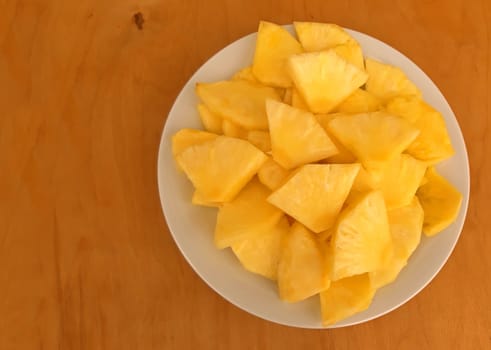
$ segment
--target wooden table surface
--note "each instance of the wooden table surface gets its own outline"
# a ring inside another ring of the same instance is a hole
[[[490,130],[491,6],[489,0],[409,1],[358,1],[290,0],[286,1],[182,0],[0,0],[0,349],[297,349],[491,349],[491,232]],[[409,303],[383,317],[355,327],[323,331],[288,328],[264,321],[235,308],[206,286],[183,259],[169,233],[160,208],[156,178],[156,158],[161,132],[174,99],[191,74],[218,50],[246,34],[255,31],[260,18],[286,24],[298,19],[333,22],[379,38],[410,57],[434,80],[448,100],[458,118],[467,143],[470,160],[472,194],[465,229],[452,256],[436,279]],[[134,14],[140,13],[144,23],[135,24]]]

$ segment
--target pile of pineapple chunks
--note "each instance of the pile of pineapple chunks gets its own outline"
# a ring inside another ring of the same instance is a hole
[[[272,23],[260,22],[253,63],[236,73],[230,80],[197,84],[196,91],[201,101],[197,108],[205,130],[182,129],[173,136],[173,153],[179,167],[195,186],[192,204],[218,208],[213,242],[219,250],[230,247],[246,270],[276,281],[280,299],[289,302],[297,302],[316,295],[320,297],[323,325],[327,326],[368,308],[377,289],[395,280],[420,242],[422,231],[428,236],[435,235],[452,223],[458,214],[462,198],[461,194],[435,170],[434,165],[452,156],[454,152],[442,115],[423,101],[421,93],[400,69],[363,56],[362,48],[346,31],[334,24],[295,22],[296,38],[282,27]]]

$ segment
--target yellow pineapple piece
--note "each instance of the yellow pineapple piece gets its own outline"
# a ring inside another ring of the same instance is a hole
[[[355,41],[343,28],[335,24],[310,22],[294,22],[295,29],[300,42],[306,52],[313,52],[326,50],[334,47],[340,45]]]
[[[175,157],[186,149],[194,145],[200,144],[210,140],[214,140],[218,135],[204,131],[200,130],[193,129],[189,129],[185,128],[178,131],[172,138],[172,148],[173,156]]]
[[[237,72],[233,75],[232,80],[244,80],[257,83],[258,81],[254,75],[253,72],[252,66],[246,66],[248,67],[243,68]]]
[[[331,156],[324,161],[328,163],[341,164],[353,163],[358,162],[356,158],[349,150],[344,147],[342,143],[337,140],[333,133],[329,130],[328,123],[332,120],[339,117],[343,117],[345,114],[335,113],[330,114],[320,114],[316,115],[317,119],[335,145],[338,151],[338,153]]]
[[[246,270],[263,276],[272,280],[277,280],[278,266],[281,253],[283,240],[286,236],[290,228],[287,218],[283,216],[280,220],[271,230],[232,245],[232,250]]]
[[[261,183],[262,183],[266,186],[273,191],[282,186],[290,174],[290,171],[284,168],[276,162],[269,156],[268,159],[261,167],[258,171],[258,177]]]
[[[390,209],[409,205],[414,197],[424,175],[426,170],[426,164],[414,158],[407,154],[402,154],[383,167],[383,172],[380,177],[377,186],[383,193],[387,208]]]
[[[332,282],[330,286],[327,290],[321,292],[320,296],[323,326],[328,326],[333,324],[357,313],[366,310],[370,305],[375,293],[375,289],[371,286],[368,274],[364,274],[356,275]]]
[[[222,126],[223,134],[226,136],[244,139],[247,139],[248,131],[242,128],[235,123],[230,121],[226,119],[225,118],[222,122]]]
[[[289,71],[297,89],[309,107],[309,110],[315,113],[328,113],[354,92],[358,88],[366,82],[367,78],[367,74],[341,57],[333,50],[309,53],[294,55],[289,58]]]
[[[377,111],[381,109],[381,101],[376,97],[372,94],[360,88],[356,90],[337,107],[335,111],[343,113],[362,113],[373,112]]]
[[[217,248],[222,249],[232,245],[254,237],[261,236],[271,231],[283,216],[282,212],[265,200],[271,192],[254,177],[232,201],[223,204],[219,209],[215,229],[215,244]]]
[[[249,131],[247,134],[247,140],[255,146],[260,149],[264,152],[271,152],[271,140],[269,132],[265,131],[261,131],[253,130],[254,131]]]
[[[320,160],[337,153],[337,149],[327,134],[322,127],[311,113],[294,108],[282,103],[272,100],[268,100],[266,104],[271,140],[273,158],[282,166],[287,169],[293,168],[303,164]]]
[[[287,213],[314,232],[319,233],[328,229],[332,226],[342,207],[360,167],[359,164],[308,164],[299,169],[279,188],[269,196],[268,201]]]
[[[284,239],[283,247],[278,268],[278,285],[280,298],[285,301],[291,302],[295,302],[303,300],[320,292],[328,288],[330,283],[327,270],[324,256],[320,244],[316,239],[315,235],[303,226],[298,223],[294,223]]]
[[[443,116],[437,111],[420,99],[416,97],[399,97],[392,100],[388,103],[386,108],[389,113],[400,116],[407,120],[420,130],[420,134],[408,147],[407,152],[416,158],[424,161],[430,164],[434,164],[450,157],[455,153],[447,130]]]
[[[349,204],[347,208],[342,211],[338,219],[337,226],[331,241],[332,256],[332,266],[331,279],[334,281],[355,275],[378,270],[382,267],[392,249],[392,245],[387,216],[387,212],[382,193],[378,191],[373,191],[364,194],[357,200]]]
[[[213,202],[208,200],[207,198],[197,191],[196,190],[193,194],[192,199],[192,204],[201,206],[212,207],[218,207],[223,204],[220,202]]]
[[[462,194],[447,180],[438,173],[432,166],[427,171],[425,175],[427,182],[418,189],[417,194],[424,211],[424,217],[423,232],[428,236],[433,236],[445,229],[456,219],[460,209],[462,201]]]
[[[256,173],[267,159],[266,155],[248,142],[239,139],[222,136],[217,136],[213,140],[188,147],[176,156],[177,163],[183,170],[194,186],[196,190],[202,194],[209,202],[224,202],[232,200],[235,196]]]
[[[243,80],[236,80],[234,81],[223,81],[212,83],[197,83],[196,88],[197,94],[206,106],[214,113],[238,125],[247,130],[268,130],[268,122],[264,106],[266,99],[280,100],[278,93],[274,88],[264,86],[251,82]]]
[[[341,117],[335,118],[328,123],[328,128],[333,135],[352,153],[365,165],[375,163],[386,162],[393,159],[410,145],[419,134],[419,130],[413,126],[407,121],[400,117],[391,115],[384,112],[374,112],[361,114],[347,115]]]
[[[373,168],[363,168],[359,173],[353,184],[353,192],[363,192],[369,190],[381,190],[383,194],[386,205],[388,209],[398,208],[410,204],[424,176],[426,169],[426,164],[414,158],[407,154],[402,154],[397,156],[392,160]]]
[[[363,53],[361,48],[359,44],[353,41],[347,43],[336,46],[332,48],[338,55],[357,67],[361,70],[365,70],[364,62]]]
[[[217,134],[221,134],[222,132],[222,118],[209,110],[210,109],[203,104],[199,104],[198,106],[198,110],[200,118],[205,129],[210,132]]]
[[[409,258],[420,243],[423,224],[424,214],[423,210],[416,196],[415,195],[409,205],[388,211],[388,215],[389,227],[393,244],[393,250],[387,262],[380,269],[369,274],[371,283],[373,288],[377,289],[394,281],[400,272],[405,266]]]
[[[291,106],[295,108],[300,109],[307,111],[309,111],[309,108],[305,102],[302,97],[297,90],[293,87],[292,89],[291,96]]]
[[[290,87],[292,82],[286,70],[286,61],[291,55],[300,53],[303,51],[299,42],[286,30],[280,26],[269,22],[261,21],[259,25],[256,44],[253,66],[253,73],[255,77],[264,84],[273,86],[284,87]]]
[[[369,77],[366,83],[366,90],[369,92],[382,99],[389,99],[398,96],[403,96],[412,95],[421,97],[421,93],[417,87],[412,83],[400,68],[379,62],[368,58],[365,62],[367,72]]]

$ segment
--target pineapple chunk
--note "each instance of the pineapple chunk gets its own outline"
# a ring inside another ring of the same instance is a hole
[[[176,156],[177,163],[181,167],[195,187],[209,202],[224,202],[232,200],[235,196],[256,173],[267,159],[266,155],[248,142],[239,139],[223,136],[219,136],[210,141],[188,147]]]
[[[326,290],[321,292],[320,296],[322,316],[322,322],[324,326],[328,326],[357,313],[366,310],[371,303],[375,293],[375,289],[370,285],[371,284],[367,273],[345,278],[331,283],[330,287]]]
[[[280,297],[283,301],[294,302],[301,301],[322,291],[328,288],[330,283],[326,266],[325,258],[320,245],[313,233],[298,223],[294,223],[285,238],[278,268],[278,286]]]
[[[381,269],[370,273],[370,281],[373,288],[377,289],[386,285],[394,281],[407,263],[407,261],[419,244],[420,242],[423,224],[424,214],[423,210],[416,196],[415,195],[409,205],[388,211],[388,215],[389,227],[393,244],[393,250],[388,260]]]
[[[192,204],[201,206],[212,207],[218,207],[223,203],[219,202],[213,202],[208,200],[207,198],[197,191],[196,190],[193,194],[192,199]]]
[[[244,139],[247,139],[248,131],[243,129],[235,123],[228,120],[224,119],[222,123],[222,127],[223,133],[226,136]]]
[[[292,89],[291,98],[291,106],[295,108],[300,109],[307,111],[309,111],[309,108],[305,102],[302,97],[297,90],[293,87]]]
[[[300,168],[290,177],[286,183],[269,196],[268,201],[287,213],[314,232],[319,233],[328,229],[333,225],[336,218],[341,209],[350,190],[353,182],[359,170],[359,164],[309,164]]]
[[[283,216],[282,212],[266,201],[270,191],[256,179],[252,179],[245,187],[231,202],[225,203],[220,207],[218,212],[215,230],[215,244],[217,248],[222,249],[250,238],[263,235],[271,231]]]
[[[289,56],[300,53],[303,51],[299,42],[286,30],[280,26],[269,22],[261,21],[259,25],[256,44],[253,67],[253,73],[255,77],[264,84],[273,86],[284,87],[290,87],[292,82],[286,70],[286,62]]]
[[[407,121],[400,117],[391,115],[384,112],[375,112],[371,113],[348,115],[331,120],[328,124],[328,128],[333,135],[366,166],[372,163],[386,162],[393,159],[407,148],[419,134],[419,130],[413,126]]]
[[[258,177],[261,183],[262,183],[270,189],[274,191],[284,184],[284,183],[289,176],[290,172],[282,167],[270,157],[269,157],[267,161],[262,165],[258,172]]]
[[[198,83],[196,86],[196,92],[205,105],[213,112],[220,116],[221,118],[226,119],[248,130],[268,130],[268,122],[264,106],[266,99],[280,100],[277,91],[273,88],[242,80],[235,81],[222,81],[214,83]]]
[[[214,140],[218,135],[200,130],[192,129],[182,129],[172,136],[172,148],[173,156],[175,157],[181,153],[186,149],[194,145],[198,145],[207,141]]]
[[[433,236],[445,229],[454,221],[458,214],[462,203],[462,194],[449,182],[445,178],[438,174],[434,168],[429,168],[425,175],[427,182],[418,189],[417,194],[424,211],[424,217],[423,232],[428,236]]]
[[[199,104],[198,106],[198,110],[201,121],[205,129],[210,132],[217,134],[221,134],[222,132],[222,118],[209,110],[210,109],[203,104]]]
[[[336,229],[331,241],[332,256],[332,266],[331,279],[334,281],[355,275],[378,270],[382,267],[392,249],[392,245],[388,222],[387,213],[382,193],[378,191],[373,191],[364,194],[341,212]]]
[[[382,99],[389,99],[398,96],[403,96],[412,95],[421,97],[421,93],[417,87],[411,82],[400,68],[385,64],[372,59],[366,59],[365,63],[367,72],[369,77],[366,83],[366,90],[369,92]]]
[[[343,58],[350,63],[354,65],[363,71],[365,70],[363,54],[362,50],[359,44],[353,41],[345,44],[339,45],[332,48],[339,56]]]
[[[254,131],[249,131],[247,134],[247,140],[255,146],[260,149],[264,152],[271,152],[271,141],[269,132],[265,131],[260,131],[252,130]]]
[[[354,92],[358,88],[366,82],[367,78],[367,74],[341,57],[332,50],[321,52],[307,53],[291,56],[289,60],[289,70],[296,87],[309,107],[309,109],[315,113],[328,113]]]
[[[387,208],[390,209],[405,206],[410,204],[426,171],[426,164],[414,158],[407,154],[401,154],[383,168],[383,172],[380,177],[377,186],[383,193]]]
[[[290,169],[306,163],[317,161],[328,157],[338,152],[336,147],[322,127],[311,113],[294,108],[282,103],[272,100],[267,100],[266,105],[271,139],[273,159],[285,168]]]
[[[373,112],[378,111],[381,107],[381,103],[379,99],[370,93],[360,88],[356,90],[335,109],[337,112],[346,113],[362,113]]]
[[[392,160],[383,164],[379,167],[371,168],[365,168],[360,171],[353,185],[353,192],[363,192],[369,190],[381,190],[383,194],[386,205],[388,209],[398,208],[410,204],[424,176],[426,169],[426,164],[414,158],[407,154],[401,154]]]
[[[335,145],[338,150],[338,153],[334,155],[327,158],[325,162],[329,163],[340,164],[354,163],[358,161],[355,156],[342,145],[330,131],[328,127],[328,123],[335,118],[341,117],[345,114],[332,113],[334,114],[322,114],[316,115],[317,119]]]
[[[443,116],[437,111],[423,101],[416,97],[400,97],[392,99],[388,104],[386,108],[389,113],[400,116],[407,120],[420,130],[420,134],[408,148],[407,152],[416,158],[424,161],[430,164],[434,164],[452,156],[454,152]]]
[[[287,218],[284,215],[280,220],[271,230],[232,245],[232,250],[246,270],[263,276],[272,280],[277,280],[279,259],[281,254],[283,240],[286,236],[290,228]]]
[[[341,27],[335,24],[308,22],[294,22],[294,26],[298,37],[303,49],[307,52],[314,52],[321,51],[332,48],[336,46],[346,44],[350,42],[355,42],[355,40]]]
[[[257,83],[258,81],[254,75],[253,72],[252,66],[248,66],[240,70],[233,75],[232,80],[243,80],[251,82]]]

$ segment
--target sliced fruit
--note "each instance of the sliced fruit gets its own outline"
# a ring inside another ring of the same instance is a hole
[[[299,42],[286,30],[281,26],[268,22],[260,21],[257,37],[253,66],[253,73],[255,77],[264,84],[269,85],[283,87],[288,87],[293,84],[286,70],[286,61],[291,55],[300,53],[303,51]]]
[[[327,272],[325,260],[321,247],[314,234],[298,223],[294,223],[285,238],[278,268],[278,285],[280,298],[285,301],[291,302],[295,302],[303,300],[320,292],[328,288],[330,283]]]
[[[291,106],[295,108],[301,109],[307,111],[309,111],[309,107],[308,106],[305,102],[302,97],[297,90],[293,87],[292,89],[291,100]]]
[[[343,28],[335,24],[310,22],[294,22],[295,29],[300,42],[305,51],[310,52],[322,51],[340,45],[355,41]]]
[[[377,185],[377,188],[383,192],[385,201],[388,209],[401,207],[410,204],[421,182],[426,170],[426,164],[414,158],[407,154],[402,154],[391,161],[385,166]]]
[[[393,159],[404,151],[414,140],[419,135],[419,130],[413,126],[407,121],[400,117],[391,115],[384,112],[375,112],[371,113],[348,115],[331,120],[328,124],[328,128],[340,142],[362,162],[366,165],[374,163],[386,162]]]
[[[273,191],[282,186],[290,174],[290,171],[284,168],[275,161],[270,157],[268,159],[261,167],[258,171],[258,177],[261,183],[262,183],[266,186]]]
[[[221,118],[226,119],[248,130],[267,130],[268,126],[267,118],[265,110],[265,103],[266,99],[280,100],[278,93],[274,88],[264,86],[244,80],[236,80],[234,81],[222,81],[214,83],[198,83],[196,86],[196,92],[205,105],[213,112],[220,116]]]
[[[381,104],[379,99],[372,94],[360,88],[356,90],[339,105],[335,110],[342,113],[362,113],[373,112],[377,111],[381,108]]]
[[[263,276],[273,280],[277,279],[279,261],[282,250],[282,246],[283,240],[288,233],[290,227],[287,219],[283,216],[280,220],[271,230],[232,245],[232,250],[246,270]]]
[[[222,118],[209,110],[210,109],[203,104],[198,104],[198,110],[200,118],[205,129],[210,132],[217,134],[222,134]]]
[[[332,48],[338,55],[357,67],[361,70],[365,70],[364,62],[363,53],[361,48],[359,44],[351,40],[350,42],[336,46]]]
[[[331,114],[320,114],[315,116],[328,135],[331,139],[338,150],[338,153],[333,155],[329,157],[325,160],[326,163],[343,164],[352,163],[356,163],[357,161],[356,157],[347,149],[343,145],[333,134],[329,129],[328,124],[333,119],[344,116],[344,114],[338,113]]]
[[[248,66],[244,68],[243,68],[237,72],[233,75],[232,80],[244,80],[252,82],[258,82],[258,81],[254,75],[253,73],[252,66]]]
[[[328,289],[320,293],[321,308],[322,314],[322,322],[324,326],[328,326],[364,310],[368,308],[372,300],[376,290],[371,286],[368,274],[365,273],[332,282]]]
[[[418,160],[407,154],[401,154],[392,160],[380,165],[379,167],[367,168],[361,169],[353,185],[353,191],[361,192],[369,190],[381,190],[383,194],[386,205],[388,209],[398,208],[410,204],[424,176],[426,169],[426,164]]]
[[[174,157],[181,153],[186,149],[194,145],[200,144],[210,140],[214,140],[218,135],[204,131],[200,130],[192,129],[182,129],[172,136],[172,150]]]
[[[215,230],[215,244],[217,248],[222,249],[250,238],[263,235],[271,231],[282,217],[282,212],[266,201],[270,191],[256,179],[252,179],[245,187],[231,202],[225,203],[219,208]]]
[[[309,164],[300,168],[278,189],[269,196],[268,201],[284,211],[314,232],[319,233],[328,229],[333,225],[336,218],[342,207],[360,167],[359,164]]]
[[[403,96],[412,95],[420,97],[421,93],[417,87],[412,83],[400,68],[379,62],[368,58],[365,62],[367,72],[369,77],[366,83],[366,90],[378,97],[386,100],[398,96]]]
[[[328,113],[354,92],[358,88],[366,82],[367,78],[367,74],[341,57],[332,50],[309,53],[294,55],[289,58],[289,71],[297,89],[309,107],[309,110],[315,113]]]
[[[267,159],[267,156],[261,151],[246,141],[234,138],[223,136],[217,136],[213,140],[188,147],[183,151],[177,155],[176,159],[178,164],[186,174],[196,189],[200,193],[211,202],[223,202],[230,201],[245,185],[257,172],[258,170]]]
[[[281,165],[285,168],[290,169],[306,163],[317,161],[328,157],[338,152],[337,149],[325,131],[312,114],[273,100],[268,100],[266,104],[271,140],[273,158]]]
[[[340,215],[336,229],[331,242],[331,246],[333,254],[331,279],[334,281],[347,277],[377,270],[381,268],[392,248],[386,209],[382,193],[379,191],[373,191],[361,195],[359,199],[350,204]]]
[[[420,243],[423,224],[424,214],[423,210],[416,196],[415,195],[409,205],[388,211],[389,227],[393,244],[393,250],[387,262],[378,270],[370,273],[370,280],[373,288],[377,289],[386,285],[394,281],[400,272],[406,265],[409,258]]]
[[[416,249],[420,242],[423,225],[424,213],[423,209],[417,197],[415,195],[409,205],[388,211],[388,217],[390,230],[394,247],[394,254],[399,257],[404,259],[408,259]]]
[[[231,120],[224,119],[222,122],[222,130],[224,135],[226,136],[244,139],[246,139],[248,134],[248,131],[244,129],[235,123],[230,121]]]
[[[417,97],[397,97],[388,102],[386,108],[389,113],[400,116],[407,120],[420,130],[420,134],[408,147],[407,152],[416,158],[424,161],[430,164],[434,164],[450,157],[455,153],[453,149],[443,116],[429,105]]]
[[[247,140],[252,144],[263,151],[264,152],[271,152],[271,141],[269,132],[265,131],[259,131],[253,130],[255,131],[249,131],[247,134]]]
[[[440,232],[450,225],[455,219],[459,213],[462,201],[462,194],[447,180],[443,177],[432,167],[427,170],[425,177],[428,181],[418,189],[417,194],[424,211],[424,217],[423,232],[428,236],[433,236]]]
[[[213,202],[208,200],[207,198],[197,191],[195,191],[192,197],[192,204],[201,206],[212,207],[218,207],[223,203],[219,202]]]

